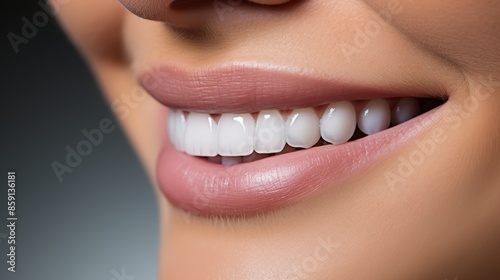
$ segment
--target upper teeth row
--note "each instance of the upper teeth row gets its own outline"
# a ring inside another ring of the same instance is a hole
[[[182,110],[169,109],[168,128],[171,141],[177,149],[191,155],[198,156],[246,156],[255,152],[264,154],[277,153],[283,150],[285,144],[298,148],[309,148],[316,144],[321,136],[325,141],[335,144],[341,144],[347,142],[353,135],[357,125],[362,132],[369,135],[388,128],[391,122],[391,110],[386,100],[376,99],[368,102],[356,117],[356,109],[350,101],[332,102],[325,110],[320,119],[314,108],[297,109],[292,111],[285,120],[279,110],[267,110],[259,112],[256,121],[250,113],[238,114],[221,114],[218,124],[210,114],[191,112],[184,114]],[[421,113],[416,98],[401,98],[392,111],[392,124],[399,124]]]

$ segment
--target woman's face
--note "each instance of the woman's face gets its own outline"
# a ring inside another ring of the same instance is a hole
[[[497,273],[500,254],[500,114],[500,1],[423,1],[401,0],[386,1],[188,0],[52,1],[64,27],[87,59],[112,106],[157,188],[162,224],[159,272],[162,279],[466,279]]]

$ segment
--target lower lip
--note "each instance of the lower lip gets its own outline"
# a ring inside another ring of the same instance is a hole
[[[266,158],[257,161],[231,166],[227,166],[211,163],[206,159],[190,156],[176,150],[168,140],[160,154],[157,165],[157,179],[161,190],[172,204],[191,213],[201,215],[247,215],[271,210],[291,204],[308,195],[326,188],[335,187],[340,181],[349,177],[359,175],[369,166],[376,164],[379,159],[392,153],[399,147],[409,142],[439,118],[439,111],[446,103],[441,106],[399,125],[372,135],[340,145],[326,145]]]

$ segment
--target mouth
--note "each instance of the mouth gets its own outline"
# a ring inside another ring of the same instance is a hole
[[[168,136],[157,163],[157,179],[159,187],[172,204],[191,213],[202,215],[246,215],[267,211],[288,205],[322,189],[334,187],[343,179],[361,174],[369,166],[377,164],[381,157],[389,155],[423,131],[438,118],[437,108],[446,102],[446,94],[439,92],[422,92],[398,88],[384,88],[376,86],[311,76],[305,73],[284,68],[239,64],[233,64],[192,71],[187,71],[164,65],[144,70],[139,77],[140,84],[155,98],[169,108],[165,132]]]

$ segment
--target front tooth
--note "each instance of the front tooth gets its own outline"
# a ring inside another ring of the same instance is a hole
[[[222,114],[218,124],[218,153],[222,156],[243,156],[250,155],[254,149],[254,142],[255,122],[253,118],[250,114]]]
[[[358,126],[360,130],[364,133],[368,135],[381,131],[389,127],[391,119],[390,114],[390,109],[388,104],[385,100],[379,99],[375,99],[368,102],[360,113],[358,119]]]
[[[255,139],[254,146],[255,152],[262,154],[272,153],[276,153],[282,151],[286,143],[285,134],[285,124],[282,116],[279,111],[275,110],[268,110],[266,111],[261,111],[257,118],[255,133]]]
[[[184,144],[184,140],[186,124],[186,119],[183,112],[180,110],[175,110],[173,117],[173,136],[173,140],[172,140],[176,149],[180,151],[184,151],[185,149]]]
[[[286,125],[286,141],[290,146],[298,148],[309,148],[316,144],[320,138],[319,120],[314,109],[310,108],[303,109],[297,109],[292,111],[287,120]]]
[[[321,119],[320,124],[321,136],[324,140],[333,144],[341,144],[347,142],[352,136],[356,128],[356,114],[355,109],[351,102],[347,101],[343,101],[330,104],[325,111]]]
[[[185,152],[188,154],[196,156],[206,156],[208,157],[217,155],[217,125],[214,120],[209,114],[195,113],[189,113],[186,123],[184,144]]]
[[[392,116],[391,120],[394,125],[398,125],[420,114],[420,108],[418,100],[415,98],[407,97],[409,98],[401,98],[394,107],[392,111]]]

